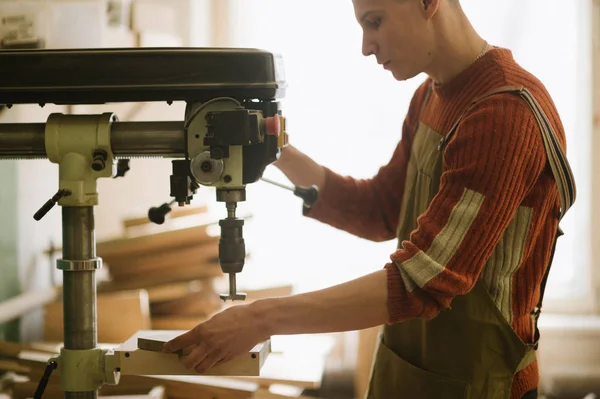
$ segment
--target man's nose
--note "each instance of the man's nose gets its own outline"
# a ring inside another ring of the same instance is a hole
[[[373,54],[376,54],[377,50],[377,46],[375,42],[369,38],[363,36],[362,48],[362,52],[364,56],[369,56]]]

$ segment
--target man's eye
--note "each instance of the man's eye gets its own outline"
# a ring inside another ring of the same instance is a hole
[[[381,18],[376,18],[372,19],[366,20],[367,24],[370,28],[376,28],[380,27],[381,23]]]

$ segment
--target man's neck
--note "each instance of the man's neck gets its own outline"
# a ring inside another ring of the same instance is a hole
[[[449,13],[445,13],[434,21],[436,33],[436,47],[432,60],[427,68],[424,72],[431,77],[436,84],[443,85],[450,81],[474,63],[484,52],[484,50],[487,46],[485,40],[480,37],[474,29],[463,12],[461,10]]]

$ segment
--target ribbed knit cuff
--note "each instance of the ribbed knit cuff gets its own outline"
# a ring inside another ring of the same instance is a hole
[[[403,308],[401,299],[405,290],[405,286],[397,266],[393,263],[389,263],[384,266],[387,271],[387,283],[388,297],[387,301],[388,313],[388,324],[393,324],[405,319],[407,314],[407,309]]]

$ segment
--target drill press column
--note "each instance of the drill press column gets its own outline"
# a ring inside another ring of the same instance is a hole
[[[95,270],[70,270],[63,273],[64,348],[70,350],[90,350],[97,347],[96,298]],[[63,261],[86,261],[96,258],[95,232],[93,207],[62,207],[63,238]],[[97,395],[97,390],[82,392],[65,392],[65,399],[95,399]]]

